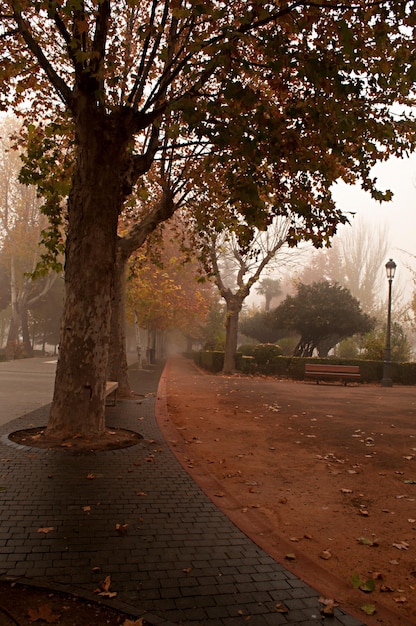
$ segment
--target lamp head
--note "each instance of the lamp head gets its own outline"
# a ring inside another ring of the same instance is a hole
[[[397,266],[393,259],[389,259],[385,266],[386,270],[387,279],[389,280],[393,280]]]

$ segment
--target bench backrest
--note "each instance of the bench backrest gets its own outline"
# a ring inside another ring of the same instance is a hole
[[[312,373],[324,373],[328,371],[341,374],[343,373],[347,374],[348,373],[360,374],[359,366],[352,365],[322,364],[305,364],[305,372]]]

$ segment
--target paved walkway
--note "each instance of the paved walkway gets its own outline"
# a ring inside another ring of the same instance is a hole
[[[317,593],[285,569],[253,543],[229,521],[203,493],[182,468],[163,440],[155,420],[155,397],[160,371],[140,371],[131,369],[132,388],[146,397],[119,401],[116,407],[108,407],[108,424],[139,431],[144,437],[143,442],[128,449],[77,456],[67,451],[47,451],[19,446],[7,439],[8,432],[47,423],[47,406],[7,423],[0,428],[0,577],[21,579],[97,599],[93,592],[105,577],[111,576],[111,590],[118,594],[108,603],[138,617],[143,616],[150,624],[227,625],[272,626],[282,624],[311,626],[329,622],[321,616]],[[337,608],[329,623],[334,626],[360,626],[361,622]],[[116,524],[127,525],[125,534],[117,532]],[[277,612],[276,605],[287,607],[288,613]]]

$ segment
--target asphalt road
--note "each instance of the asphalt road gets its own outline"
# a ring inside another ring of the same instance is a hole
[[[52,401],[57,357],[52,357],[23,359],[0,363],[0,424],[4,424],[17,417],[21,416],[49,403]]]
[[[0,425],[4,424],[11,420],[23,415],[52,402],[53,394],[57,357],[36,357],[38,358],[22,359],[0,363]],[[136,352],[127,352],[127,361],[129,365],[136,363],[137,357]]]

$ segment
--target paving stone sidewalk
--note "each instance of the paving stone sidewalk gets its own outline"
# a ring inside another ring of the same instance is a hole
[[[282,624],[309,626],[327,623],[336,626],[359,626],[363,623],[337,608],[332,618],[322,618],[317,593],[285,569],[253,543],[229,521],[203,493],[182,468],[165,443],[157,426],[154,413],[157,384],[161,373],[160,369],[139,371],[133,367],[130,372],[133,390],[144,396],[128,400],[119,400],[116,407],[108,407],[107,425],[140,431],[144,440],[138,445],[122,450],[77,456],[66,450],[57,452],[17,446],[6,437],[10,432],[47,423],[48,406],[3,425],[0,431],[0,578],[15,578],[97,599],[93,592],[106,576],[111,576],[111,590],[118,595],[108,603],[138,617],[142,616],[152,624],[223,625],[272,626]],[[116,524],[127,525],[125,533],[118,533]],[[286,606],[288,613],[276,612],[276,605]]]

